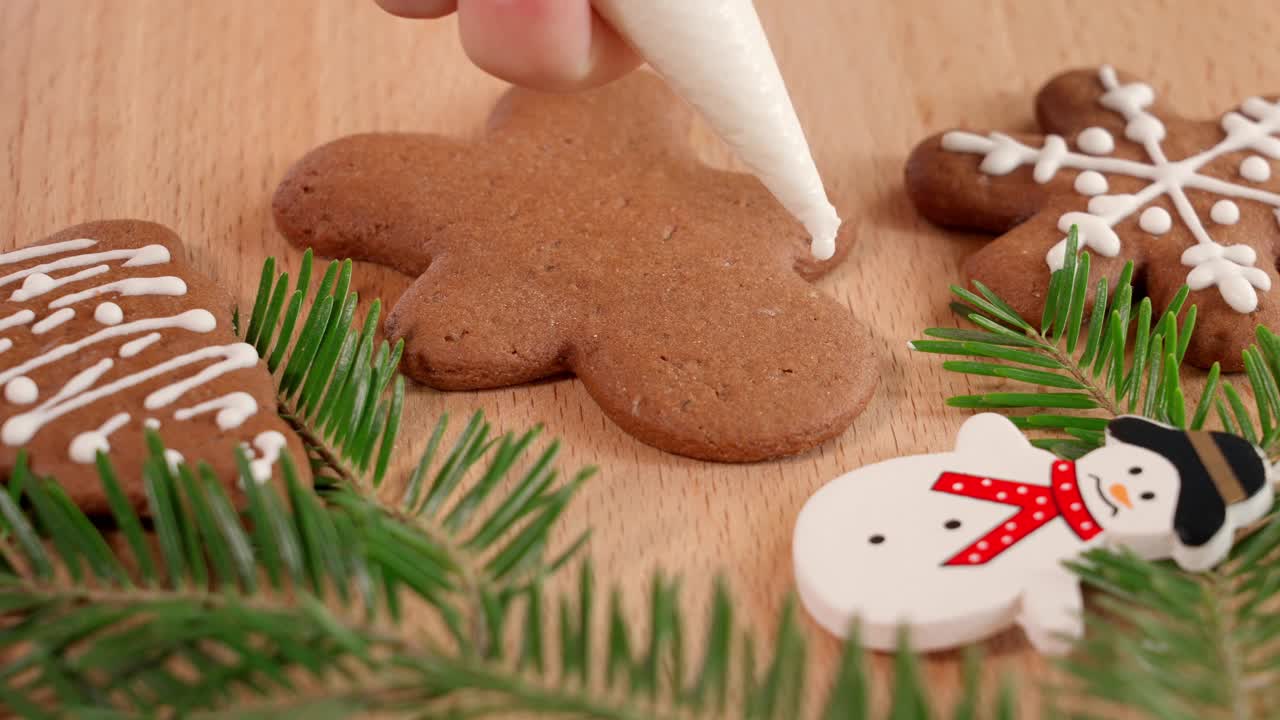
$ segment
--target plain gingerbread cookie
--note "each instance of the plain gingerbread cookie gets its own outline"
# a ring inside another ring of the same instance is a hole
[[[802,452],[844,431],[868,402],[876,381],[875,361],[866,333],[849,310],[808,284],[831,269],[849,249],[842,241],[834,259],[819,263],[810,258],[807,234],[752,176],[708,168],[688,148],[690,113],[653,75],[639,73],[605,88],[571,96],[512,90],[497,104],[487,135],[475,142],[422,134],[371,134],[346,137],[310,152],[289,171],[273,198],[276,223],[291,243],[327,254],[372,260],[418,278],[387,318],[388,336],[406,341],[404,371],[436,389],[458,390],[503,387],[572,371],[611,419],[638,439],[669,452],[716,461],[754,461]]]
[[[33,245],[0,254],[0,476],[9,477],[20,449],[27,449],[33,472],[56,478],[76,505],[91,515],[110,510],[94,464],[99,450],[108,453],[126,496],[136,508],[146,508],[142,467],[148,455],[144,439],[146,428],[156,429],[170,451],[169,461],[207,462],[234,498],[239,495],[235,448],[244,444],[255,476],[262,482],[271,477],[281,453],[287,450],[293,458],[306,458],[299,440],[276,412],[276,396],[270,375],[252,346],[238,341],[231,324],[233,302],[230,296],[188,264],[179,238],[166,227],[147,222],[125,220],[88,223],[68,228]]]
[[[1095,271],[1114,282],[1127,260],[1135,262],[1135,279],[1161,311],[1185,283],[1193,289],[1189,300],[1199,308],[1198,325],[1187,352],[1187,361],[1204,368],[1218,360],[1229,371],[1243,368],[1241,351],[1253,341],[1255,326],[1280,327],[1280,302],[1276,264],[1280,241],[1280,173],[1272,172],[1280,157],[1280,103],[1254,96],[1217,120],[1184,119],[1159,102],[1154,89],[1130,76],[1105,68],[1070,71],[1051,80],[1036,97],[1036,117],[1045,134],[947,132],[928,139],[915,149],[906,166],[906,189],[922,214],[937,224],[1004,234],[965,262],[965,274],[988,285],[1029,320],[1040,318],[1051,271],[1062,265],[1066,233],[1073,224],[1079,227],[1081,248],[1091,251]]]

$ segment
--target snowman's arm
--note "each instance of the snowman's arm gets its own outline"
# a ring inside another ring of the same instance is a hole
[[[981,413],[973,416],[964,422],[957,435],[955,448],[957,453],[968,454],[990,457],[999,457],[1013,451],[1034,448],[1020,429],[1004,416],[994,413]]]
[[[1068,651],[1074,641],[1083,635],[1084,627],[1082,592],[1077,577],[1059,563],[1050,568],[1028,574],[1021,598],[1021,604],[1017,621],[1033,646],[1040,652],[1047,655],[1062,655]]]

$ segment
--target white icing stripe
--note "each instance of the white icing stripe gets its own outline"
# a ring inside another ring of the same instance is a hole
[[[287,441],[283,434],[276,431],[265,431],[254,437],[253,448],[246,448],[250,455],[250,473],[254,481],[260,484],[267,482],[271,478],[272,468],[280,456],[281,452],[287,445]],[[256,449],[259,454],[257,458],[253,458],[252,449]]]
[[[126,343],[121,347],[118,353],[121,358],[130,358],[135,356],[156,342],[161,339],[161,333],[154,332]]]
[[[0,265],[15,263],[41,257],[84,249],[96,245],[98,241],[90,239],[76,239],[55,243],[25,248],[4,253],[0,253]]]
[[[246,420],[257,412],[258,406],[257,401],[248,393],[237,391],[190,407],[177,410],[174,414],[175,420],[184,421],[205,413],[217,410],[216,423],[221,430],[226,430],[238,427]]]
[[[169,296],[180,296],[186,293],[187,287],[183,279],[172,276],[163,276],[148,278],[129,278],[104,284],[58,298],[49,304],[49,308],[60,308],[108,293],[115,292],[122,296],[160,295]]]
[[[109,441],[109,436],[129,422],[130,414],[121,412],[113,416],[96,430],[80,433],[71,442],[69,448],[69,456],[75,463],[88,464],[95,462],[97,452],[109,452],[111,448]]]
[[[168,249],[161,245],[149,245],[141,248],[125,249],[75,255],[35,266],[0,277],[0,287],[23,279],[35,273],[47,273],[58,270],[89,265],[116,260],[125,259],[124,267],[130,267],[163,263],[170,260]]]
[[[53,278],[43,273],[36,273],[28,276],[25,280],[22,287],[12,292],[10,296],[10,301],[23,302],[46,293],[59,287],[108,272],[110,268],[106,265],[98,265],[75,273],[57,278]]]
[[[1167,211],[1146,206],[1161,195],[1167,195],[1177,214],[1198,243],[1182,254],[1182,262],[1191,267],[1186,280],[1195,290],[1215,285],[1232,308],[1241,313],[1253,312],[1258,306],[1257,290],[1270,291],[1270,276],[1253,265],[1257,255],[1243,245],[1223,246],[1214,240],[1186,194],[1186,189],[1204,190],[1224,197],[1215,204],[1209,216],[1218,225],[1233,225],[1239,220],[1239,207],[1229,199],[1257,201],[1272,206],[1280,222],[1280,194],[1199,173],[1204,166],[1224,155],[1245,150],[1260,153],[1243,161],[1240,174],[1247,180],[1269,177],[1270,168],[1261,156],[1280,158],[1280,104],[1253,97],[1242,102],[1240,112],[1228,112],[1220,121],[1225,137],[1212,147],[1181,161],[1169,162],[1161,145],[1167,131],[1160,119],[1147,110],[1155,102],[1155,92],[1145,83],[1121,84],[1114,70],[1108,66],[1098,72],[1104,92],[1099,104],[1125,117],[1125,138],[1144,147],[1149,163],[1091,155],[1111,152],[1100,128],[1088,128],[1076,137],[1081,152],[1068,151],[1061,136],[1047,135],[1042,148],[1030,147],[1006,135],[992,132],[987,137],[959,131],[944,134],[941,147],[949,151],[984,155],[978,170],[989,175],[1005,175],[1022,166],[1033,166],[1032,178],[1039,183],[1049,182],[1061,167],[1084,171],[1075,181],[1076,190],[1089,195],[1103,186],[1087,172],[1119,174],[1149,181],[1149,185],[1133,195],[1096,195],[1089,203],[1088,212],[1067,212],[1059,218],[1058,228],[1065,233],[1075,224],[1079,229],[1080,250],[1091,249],[1104,257],[1119,255],[1120,239],[1113,227],[1142,210],[1139,227],[1150,234],[1168,233]],[[1046,253],[1046,260],[1053,271],[1065,264],[1065,237]]]
[[[12,347],[13,343],[11,339],[7,338],[0,338],[0,353],[3,353],[7,351]]]
[[[244,366],[240,361],[247,351],[256,355],[253,347],[243,343],[210,346],[175,357],[141,371],[125,376],[105,385],[90,389],[99,377],[110,368],[112,361],[108,359],[74,377],[58,394],[35,409],[9,418],[0,429],[0,440],[10,446],[25,445],[45,425],[70,412],[174,370],[202,361],[220,357],[224,359],[193,377],[167,387],[149,396],[144,404],[148,407],[162,407],[166,400],[175,399],[195,385],[211,380],[224,373]]]
[[[28,324],[35,318],[34,312],[29,309],[24,309],[0,320],[0,331],[8,329],[12,327]]]
[[[216,328],[216,319],[207,310],[199,309],[187,311],[178,315],[161,318],[150,318],[131,322],[112,327],[105,328],[85,338],[57,346],[48,351],[17,366],[9,368],[0,373],[0,385],[13,377],[28,373],[32,370],[52,363],[102,341],[127,335],[174,327],[182,328],[193,332],[206,333]]]
[[[202,385],[224,374],[236,370],[255,366],[259,359],[256,349],[247,343],[238,343],[222,347],[224,359],[202,370],[195,375],[152,392],[144,399],[144,407],[150,411],[167,406],[195,387]]]
[[[31,330],[35,335],[43,334],[59,326],[72,319],[76,314],[74,309],[68,308],[64,308],[54,312],[33,325]]]

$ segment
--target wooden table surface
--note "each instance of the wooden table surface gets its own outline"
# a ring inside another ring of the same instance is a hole
[[[483,408],[499,429],[522,429],[540,421],[565,442],[564,465],[598,464],[602,471],[572,507],[563,531],[596,528],[590,548],[601,580],[639,591],[656,568],[685,576],[685,604],[697,610],[715,573],[725,574],[738,595],[738,617],[767,632],[792,584],[789,545],[794,516],[805,499],[824,482],[859,465],[901,454],[945,449],[966,413],[942,406],[945,395],[975,390],[969,382],[943,372],[937,359],[910,354],[905,343],[926,326],[949,323],[946,285],[957,278],[957,264],[983,240],[933,228],[916,216],[902,191],[902,162],[915,141],[946,126],[1029,130],[1032,94],[1043,80],[1066,67],[1110,63],[1141,74],[1189,114],[1215,115],[1247,95],[1279,89],[1269,68],[1280,67],[1280,9],[1272,2],[1239,0],[1214,8],[1195,0],[1149,0],[1120,4],[1098,0],[850,2],[846,0],[756,1],[829,191],[858,238],[847,263],[820,284],[871,326],[884,380],[873,403],[848,432],[807,455],[781,462],[741,466],[707,464],[671,456],[642,445],[610,424],[574,379],[491,392],[443,394],[415,387],[406,416],[400,469],[413,461],[436,414]],[[273,230],[269,196],[288,165],[312,147],[346,133],[379,129],[475,133],[503,85],[467,64],[452,21],[412,22],[386,16],[369,0],[228,0],[197,2],[162,0],[3,0],[0,4],[0,223],[0,250],[31,242],[70,224],[98,218],[143,218],[170,225],[185,239],[195,262],[249,304],[262,259],[274,254],[294,268],[300,256]],[[1044,667],[1015,632],[993,641],[990,673],[1014,673],[1024,691]],[[408,280],[370,266],[359,266],[356,283],[362,295],[394,300]],[[806,620],[815,655],[809,678],[828,678],[838,645]],[[931,683],[944,692],[955,687],[959,667],[954,654],[930,658]],[[726,154],[701,134],[708,158],[723,160]]]

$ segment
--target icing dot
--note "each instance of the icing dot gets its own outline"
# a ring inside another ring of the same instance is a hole
[[[171,449],[166,449],[164,452],[164,458],[170,471],[176,473],[178,469],[178,465],[184,462],[184,456],[178,451]]]
[[[153,418],[146,418],[143,423],[144,427],[148,429],[158,429],[161,425],[160,420]]]
[[[953,484],[952,489],[955,491],[959,491],[963,490],[963,484],[958,482]]]
[[[1094,126],[1085,129],[1079,133],[1076,139],[1077,146],[1085,152],[1094,155],[1105,155],[1114,151],[1115,146],[1114,139],[1109,131],[1103,128]]]
[[[1239,170],[1239,174],[1245,179],[1250,181],[1259,183],[1267,181],[1271,175],[1271,167],[1267,160],[1260,156],[1252,155],[1242,160]]]
[[[1156,206],[1152,206],[1143,211],[1139,219],[1139,225],[1142,230],[1153,235],[1161,235],[1168,232],[1172,226],[1172,218],[1168,211],[1161,207]]]
[[[1059,486],[1061,491],[1067,491],[1071,489],[1071,485],[1068,483],[1064,483]]]
[[[981,561],[981,556],[977,553],[973,553],[969,555],[969,561],[972,563],[977,563]]]
[[[1093,529],[1092,528],[1094,524],[1088,521],[1086,521],[1081,523],[1081,528],[1085,530]]]
[[[989,543],[985,540],[977,543],[977,548],[980,550],[985,550],[989,547]]]
[[[94,315],[96,321],[104,325],[117,325],[123,321],[123,311],[115,302],[103,302],[96,307]]]
[[[1109,188],[1107,180],[1101,173],[1091,170],[1087,170],[1078,174],[1074,182],[1074,187],[1077,192],[1083,195],[1090,196],[1094,196],[1103,194],[1107,192]]]
[[[1224,199],[1217,202],[1213,205],[1210,212],[1210,216],[1214,223],[1224,225],[1232,225],[1237,223],[1240,218],[1240,211],[1238,205],[1233,201]]]
[[[1068,464],[1064,462],[1062,463],[1058,463],[1057,468],[1060,471],[1064,471],[1068,469]]]
[[[1015,522],[1009,522],[1005,524],[1005,529],[1011,531],[1015,530],[1017,526]]]
[[[997,501],[998,500],[1004,500],[1008,497],[1006,492],[1001,491],[996,494]]]
[[[1008,545],[1012,543],[1013,537],[1006,535],[1001,538],[1002,544]]]
[[[1028,490],[1025,486],[1019,486],[1017,489],[1017,493],[1023,495],[1027,494]]]
[[[981,481],[981,485],[984,487],[989,487],[993,484],[992,483],[991,479],[988,478]]]
[[[26,376],[18,376],[9,381],[5,386],[5,399],[14,404],[27,405],[36,401],[40,395],[37,384]]]
[[[1033,519],[1034,519],[1038,521],[1043,519],[1044,517],[1044,513],[1040,511],[1038,511],[1033,514]]]
[[[1047,498],[1046,498],[1042,496],[1036,498],[1036,503],[1040,505],[1048,504],[1047,503]]]
[[[71,459],[75,462],[82,464],[88,464],[94,462],[97,452],[107,452],[111,449],[106,434],[95,430],[78,434],[71,442],[69,452]]]
[[[37,272],[30,275],[25,278],[21,287],[23,292],[22,295],[29,297],[42,294],[53,288],[55,284],[53,278],[46,274]]]
[[[1070,504],[1069,509],[1072,511],[1079,511],[1082,507],[1079,502],[1074,502]]]

